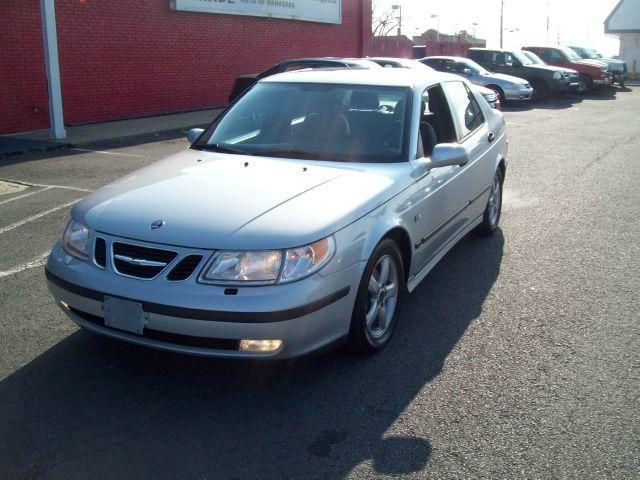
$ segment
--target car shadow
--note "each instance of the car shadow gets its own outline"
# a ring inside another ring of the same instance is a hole
[[[370,358],[359,358],[340,350],[300,360],[262,363],[225,361],[177,355],[125,344],[78,330],[0,382],[0,478],[58,477],[145,478],[342,478],[363,462],[368,462],[378,475],[402,475],[428,468],[433,445],[427,435],[417,436],[394,425],[419,392],[441,372],[446,359],[470,325],[481,314],[482,306],[499,274],[505,244],[501,229],[492,238],[470,236],[461,241],[408,298],[392,343],[387,349]]]
[[[528,111],[536,109],[540,109],[559,110],[571,108],[576,104],[582,103],[582,97],[575,95],[562,95],[560,96],[553,96],[540,101],[520,102],[515,102],[507,103],[502,106],[502,110],[506,112],[519,112]]]

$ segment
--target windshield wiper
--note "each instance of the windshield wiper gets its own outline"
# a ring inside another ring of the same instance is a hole
[[[224,146],[218,143],[215,144],[209,144],[197,145],[196,148],[211,151],[241,155],[251,155],[253,154],[242,150],[230,147]]]
[[[329,157],[320,153],[314,152],[310,152],[298,150],[268,150],[264,151],[256,152],[256,155],[268,157],[287,158],[305,159],[320,160],[320,159],[329,160]]]

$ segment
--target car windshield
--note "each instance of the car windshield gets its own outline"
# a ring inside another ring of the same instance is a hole
[[[581,60],[581,57],[575,52],[571,49],[567,47],[559,47],[560,51],[564,54],[567,59],[571,61],[576,61]]]
[[[522,51],[522,54],[529,58],[533,64],[542,65],[546,65],[546,63],[539,57],[534,53],[529,51]]]
[[[351,162],[399,162],[406,160],[405,149],[408,121],[410,88],[355,85],[303,83],[278,83],[264,82],[255,86],[208,128],[192,148],[234,154]]]
[[[472,72],[473,74],[478,75],[483,75],[491,73],[474,61],[469,59],[464,59],[464,60],[460,62],[463,64],[465,68],[469,68]]]
[[[597,59],[598,55],[592,50],[586,48],[574,47],[570,47],[571,49],[572,50],[576,52],[580,57],[588,59]]]
[[[522,52],[518,51],[512,51],[514,52],[510,52],[512,56],[518,60],[522,65],[530,65],[534,63],[525,55]]]

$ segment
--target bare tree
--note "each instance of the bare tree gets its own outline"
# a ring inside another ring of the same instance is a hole
[[[372,36],[386,36],[394,29],[399,26],[399,17],[395,15],[395,11],[383,7],[380,0],[374,0],[372,6]]]

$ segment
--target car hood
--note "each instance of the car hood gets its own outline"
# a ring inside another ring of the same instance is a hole
[[[497,73],[489,73],[481,76],[488,81],[496,80],[513,83],[520,84],[526,84],[530,83],[527,80],[517,77],[505,74]]]
[[[525,68],[530,69],[541,71],[553,72],[562,71],[562,68],[560,67],[550,65],[530,64],[531,65],[526,65]]]
[[[601,68],[606,67],[608,66],[606,62],[605,61],[588,59],[583,59],[576,61],[573,63],[591,66]]]
[[[74,208],[73,217],[99,232],[143,241],[199,248],[222,249],[264,249],[293,247],[313,242],[335,232],[374,209],[411,184],[410,163],[384,164],[361,164],[281,159],[202,152],[190,149],[144,168],[106,186],[92,194]],[[152,231],[151,222],[164,220],[164,227]]]

